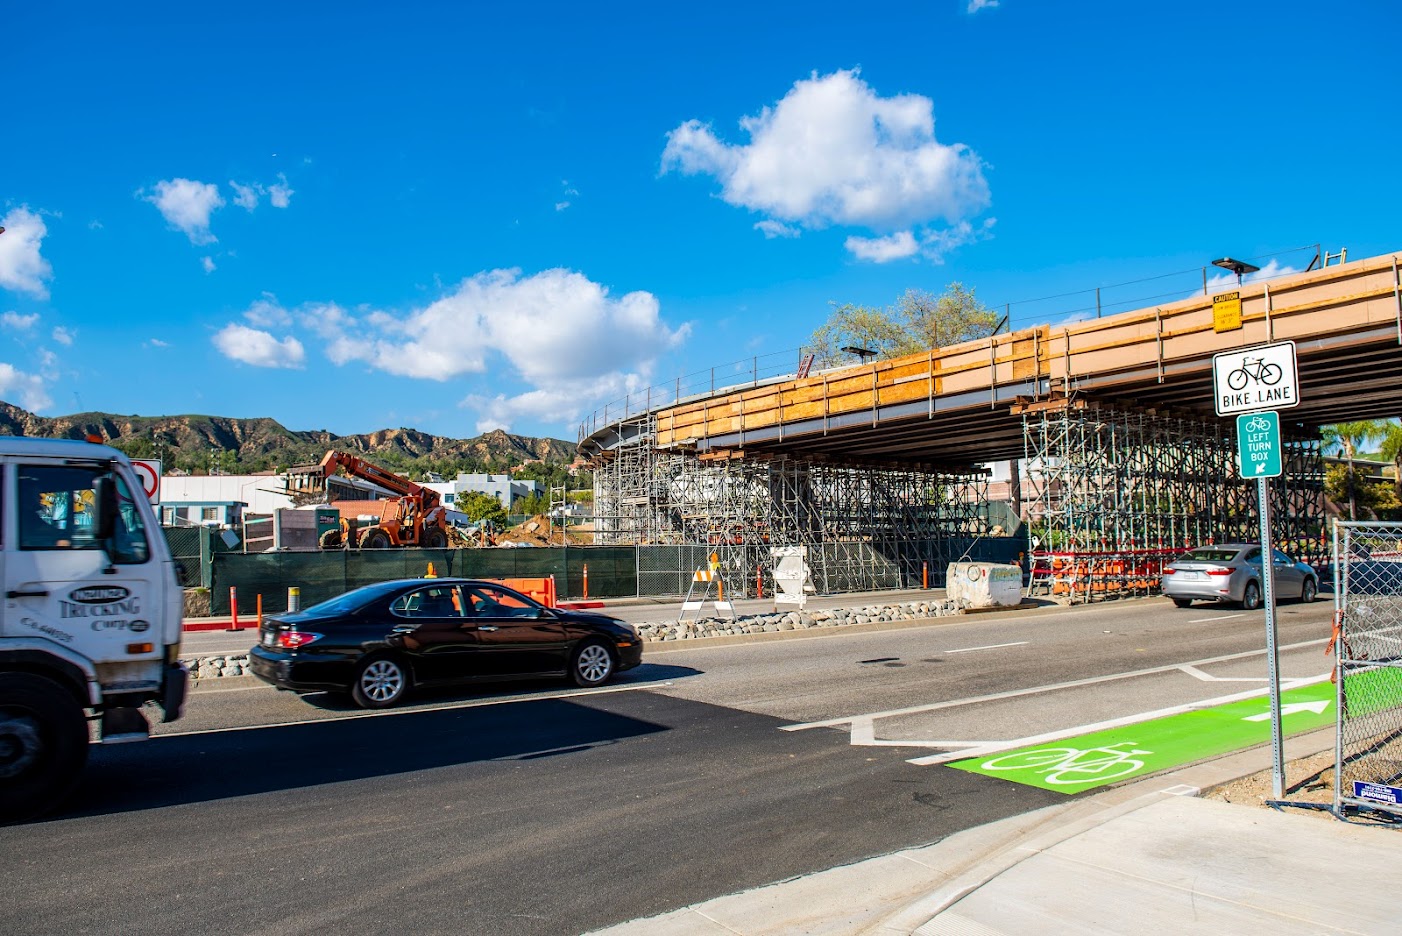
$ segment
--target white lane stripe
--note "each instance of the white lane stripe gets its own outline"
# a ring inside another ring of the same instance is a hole
[[[1028,641],[1017,642],[958,649],[944,651],[949,654],[987,650],[1027,645]]]
[[[1183,665],[1204,665],[1262,656],[1267,652],[1261,649],[1194,661],[1188,664],[1173,664],[1126,672],[991,694],[982,696],[951,700],[906,708],[873,713],[866,713],[814,722],[783,726],[779,730],[792,731],[849,725],[856,721],[915,714],[1060,690],[1156,674],[1179,671]],[[1328,637],[1279,647],[1280,652],[1327,644]]]
[[[404,708],[362,712],[331,717],[257,725],[233,726],[215,729],[163,733],[152,736],[151,741],[166,738],[214,734],[327,723],[331,722],[397,715],[405,715],[493,706],[522,702],[575,698],[672,686],[672,681],[659,682],[603,689],[583,690],[544,695],[461,702],[421,708]]]
[[[919,765],[933,765],[1038,744],[1052,742],[1100,731],[1132,725],[1161,718],[1262,696],[1269,692],[1268,687],[1205,700],[1197,701],[1152,711],[1059,730],[1022,738],[997,742],[981,749],[955,751],[909,759],[908,763]],[[1281,691],[1325,682],[1331,678],[1332,673],[1326,673],[1317,676],[1281,681]]]
[[[1190,620],[1188,623],[1201,623],[1208,622],[1231,619],[1245,616],[1244,613],[1236,613],[1238,614],[1233,614],[1207,618],[1203,619]]]

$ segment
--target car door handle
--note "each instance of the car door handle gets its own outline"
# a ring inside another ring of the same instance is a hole
[[[11,590],[6,592],[6,597],[11,599],[15,598],[30,597],[48,597],[50,593],[46,590],[36,591],[25,591]]]

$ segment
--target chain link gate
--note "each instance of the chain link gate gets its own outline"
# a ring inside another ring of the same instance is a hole
[[[1402,535],[1402,522],[1335,522],[1333,552],[1335,579],[1335,629],[1333,648],[1337,655],[1335,677],[1338,691],[1334,812],[1342,817],[1345,806],[1371,808],[1402,815]]]

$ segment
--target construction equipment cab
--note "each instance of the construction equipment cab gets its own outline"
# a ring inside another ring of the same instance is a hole
[[[167,722],[181,717],[189,675],[178,659],[183,599],[173,561],[151,505],[126,456],[112,447],[79,441],[0,436],[0,571],[5,598],[0,610],[0,822],[26,818],[51,809],[72,789],[86,760],[91,735],[106,743],[143,739],[150,733],[142,705],[157,702]]]

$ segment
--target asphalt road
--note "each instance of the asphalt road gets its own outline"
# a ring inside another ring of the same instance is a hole
[[[964,742],[1015,739],[1259,687],[1265,674],[1263,614],[1199,607],[1179,611],[1161,600],[952,618],[915,628],[648,650],[645,664],[602,691],[572,692],[554,684],[437,693],[393,713],[365,715],[330,697],[282,694],[246,678],[211,681],[191,699],[188,716],[148,743],[98,748],[67,811],[44,822],[1,829],[6,881],[0,932],[382,933],[387,931],[564,935],[672,909],[711,897],[941,839],[959,830],[1059,801],[1063,795],[912,760]],[[1280,608],[1283,675],[1301,677],[1323,673],[1331,607],[1322,602]]]

